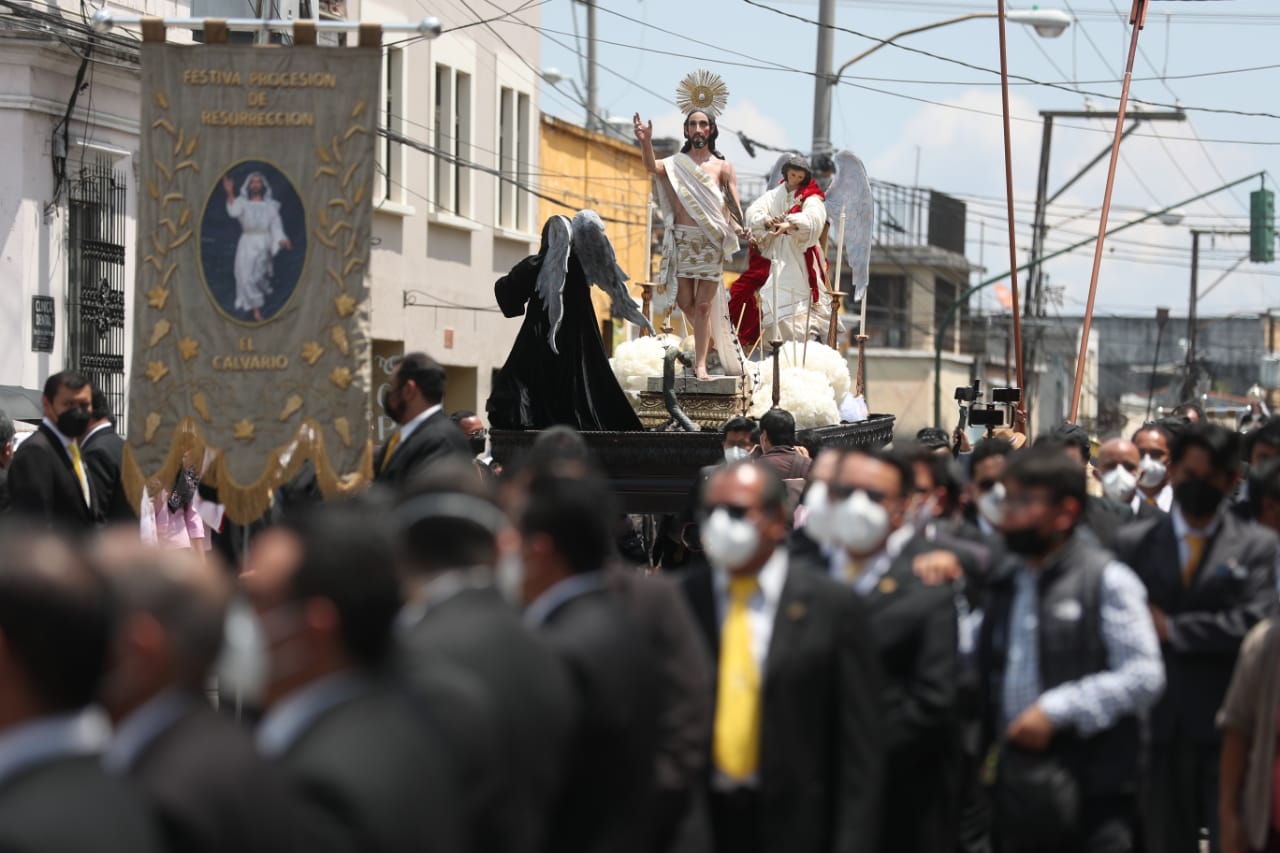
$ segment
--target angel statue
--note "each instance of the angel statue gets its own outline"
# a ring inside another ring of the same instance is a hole
[[[831,321],[831,302],[827,259],[834,249],[829,231],[845,217],[843,241],[847,267],[851,272],[855,298],[860,299],[868,281],[871,225],[873,213],[869,184],[860,160],[848,151],[836,154],[837,172],[825,193],[818,185],[805,158],[798,154],[783,155],[771,172],[776,185],[749,206],[745,218],[752,235],[748,269],[730,287],[729,308],[743,348],[752,349],[762,333],[769,339],[776,328],[782,340],[825,339]]]
[[[729,320],[727,299],[723,282],[723,264],[739,250],[739,238],[745,236],[734,168],[717,149],[717,116],[726,106],[728,89],[717,75],[701,70],[687,76],[677,90],[677,104],[685,115],[683,148],[673,156],[656,161],[652,144],[653,122],[643,123],[638,113],[634,116],[634,131],[647,171],[659,179],[658,200],[665,232],[658,286],[653,304],[655,315],[667,313],[675,302],[692,324],[694,335],[694,369],[697,379],[708,379],[707,360],[713,341],[726,374],[742,375],[742,359]]]
[[[582,210],[571,219],[557,214],[543,225],[539,252],[522,260],[495,284],[495,297],[505,317],[525,317],[510,353],[495,381],[486,408],[492,428],[534,430],[562,424],[581,430],[642,430],[642,425],[610,368],[591,300],[590,285],[594,283],[611,297],[614,315],[653,331],[625,286],[629,276],[619,267],[603,223],[596,211]]]

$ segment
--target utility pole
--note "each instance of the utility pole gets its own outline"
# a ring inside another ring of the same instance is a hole
[[[819,0],[819,10],[815,75],[813,133],[811,156],[811,165],[816,174],[833,172],[831,157],[833,149],[831,138],[832,93],[835,83],[833,71],[835,0]]]
[[[582,0],[586,8],[587,53],[586,106],[587,113],[585,126],[589,130],[602,130],[598,116],[598,95],[597,32],[596,0]]]
[[[1198,278],[1199,246],[1201,231],[1192,228],[1192,243],[1190,289],[1188,319],[1188,347],[1186,357],[1186,375],[1182,399],[1189,399],[1194,395],[1195,385],[1195,366],[1197,327]]]
[[[1047,223],[1047,208],[1076,183],[1090,170],[1111,153],[1111,146],[1107,146],[1052,194],[1048,195],[1048,181],[1054,118],[1116,120],[1118,112],[1089,111],[1040,111],[1043,121],[1042,138],[1032,230],[1032,240],[1028,260],[1024,305],[1024,315],[1037,318],[1044,316],[1044,276],[1041,261],[1049,229]],[[1164,112],[1131,111],[1127,114],[1134,122],[1123,131],[1121,140],[1136,131],[1143,121],[1186,121],[1186,114],[1179,110]],[[1036,333],[1028,337],[1023,362],[1028,365],[1028,384],[1037,385],[1035,366],[1037,344],[1044,333],[1044,325],[1034,327]],[[1023,389],[1023,396],[1030,420],[1032,406],[1036,398],[1036,388]]]

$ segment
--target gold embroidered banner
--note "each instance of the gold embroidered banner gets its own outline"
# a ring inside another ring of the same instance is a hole
[[[371,230],[379,60],[378,48],[142,45],[142,115],[133,355],[125,484],[133,505],[138,506],[144,486],[153,494],[172,483],[185,451],[207,461],[206,476],[234,521],[249,522],[267,509],[270,492],[311,458],[322,490],[329,494],[357,489],[372,477],[369,419],[370,351],[366,276]]]

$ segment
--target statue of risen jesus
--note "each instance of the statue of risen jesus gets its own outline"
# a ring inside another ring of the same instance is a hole
[[[664,191],[658,195],[666,229],[655,313],[669,311],[673,292],[676,303],[692,323],[695,343],[694,370],[698,379],[708,379],[707,360],[713,339],[727,375],[742,375],[741,356],[729,317],[723,278],[723,264],[737,252],[739,238],[750,235],[743,227],[735,168],[715,149],[718,132],[713,111],[695,109],[687,113],[684,125],[685,142],[679,154],[656,161],[652,145],[652,120],[644,125],[638,113],[633,117],[635,135],[640,144],[646,170],[657,177]]]

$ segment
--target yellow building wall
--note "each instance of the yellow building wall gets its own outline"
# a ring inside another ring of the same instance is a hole
[[[554,214],[572,216],[579,210],[590,207],[601,216],[620,265],[633,282],[650,280],[647,220],[651,180],[645,169],[637,147],[544,114],[541,118],[539,173],[536,182],[545,198],[539,199],[538,227]],[[597,316],[603,321],[611,317],[609,300],[599,289],[592,287],[592,297]],[[639,297],[640,289],[633,284],[632,293]]]

